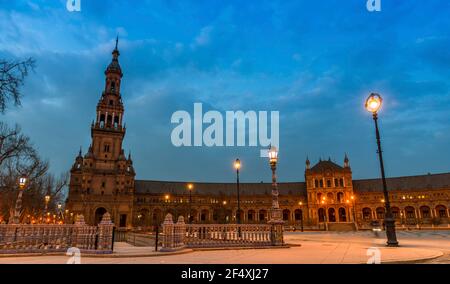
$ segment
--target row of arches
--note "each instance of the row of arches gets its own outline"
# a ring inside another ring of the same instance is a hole
[[[398,207],[392,207],[391,209],[394,219],[420,219],[443,218],[449,218],[449,212],[447,207],[443,205],[439,205],[432,209],[431,207],[425,205],[417,208],[411,206],[407,206],[402,210]],[[385,207],[379,207],[374,210],[368,207],[362,208],[362,217],[364,220],[379,219],[384,219],[385,211]]]
[[[335,203],[335,201],[338,203],[344,203],[348,200],[345,199],[345,195],[343,192],[339,192],[335,195],[334,193],[330,192],[329,192],[326,194],[319,192],[316,196],[316,197],[319,204],[322,200],[326,200],[328,204],[329,203]]]

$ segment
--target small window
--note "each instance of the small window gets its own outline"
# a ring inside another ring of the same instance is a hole
[[[114,105],[114,101],[113,100],[109,100],[109,105],[112,106]]]

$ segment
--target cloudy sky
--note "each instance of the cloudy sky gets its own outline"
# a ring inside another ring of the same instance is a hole
[[[28,78],[22,90],[25,97],[21,109],[9,109],[2,119],[20,125],[45,158],[49,159],[52,171],[58,173],[69,170],[81,145],[85,151],[90,143],[90,124],[95,117],[95,108],[103,88],[104,70],[110,61],[116,35],[120,36],[120,61],[124,74],[122,89],[127,129],[124,148],[131,151],[138,179],[206,181],[233,181],[232,161],[238,156],[243,161],[242,181],[269,181],[270,174],[267,160],[259,157],[260,147],[174,147],[169,137],[174,126],[170,122],[172,112],[186,110],[192,113],[194,102],[203,102],[204,108],[222,111],[280,111],[280,151],[279,180],[284,181],[303,181],[304,163],[307,155],[313,163],[328,158],[342,164],[344,153],[348,153],[355,178],[379,177],[373,121],[363,107],[364,101],[371,91],[383,94],[385,105],[380,115],[387,176],[399,176],[450,171],[450,2],[446,0],[416,1],[398,1],[382,0],[382,12],[368,13],[365,0],[279,1],[248,0],[244,1],[180,1],[176,0],[146,1],[111,1],[81,0],[81,12],[66,11],[66,0],[0,0],[0,58],[17,59],[32,57],[37,60],[37,69]]]

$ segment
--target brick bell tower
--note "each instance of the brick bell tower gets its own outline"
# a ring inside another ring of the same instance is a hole
[[[99,223],[104,213],[109,212],[115,225],[119,227],[131,227],[132,219],[131,212],[132,212],[135,175],[131,155],[126,158],[122,145],[126,130],[123,124],[124,108],[120,91],[123,74],[118,59],[120,55],[118,48],[118,39],[116,39],[116,46],[112,53],[112,60],[105,72],[105,87],[96,109],[96,119],[91,126],[91,135],[92,141],[86,154],[82,156],[81,149],[70,172],[69,196],[67,202],[67,209],[75,215],[83,214],[87,223],[95,225]]]

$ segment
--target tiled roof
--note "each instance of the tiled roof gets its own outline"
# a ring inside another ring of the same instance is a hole
[[[135,192],[143,194],[147,193],[152,194],[187,194],[186,182],[147,181],[137,180],[135,182]],[[194,194],[207,195],[236,195],[236,183],[194,183]],[[240,195],[271,195],[272,186],[270,183],[240,183]],[[306,186],[304,182],[295,182],[293,183],[279,183],[278,187],[280,195],[306,195]]]
[[[326,161],[321,161],[311,168],[311,171],[318,172],[322,172],[326,170],[343,170],[343,168],[330,160]]]
[[[387,189],[390,191],[407,191],[428,190],[445,188],[450,188],[450,173],[444,173],[442,174],[432,174],[416,176],[402,177],[391,178],[387,178]],[[382,192],[382,183],[381,179],[353,180],[353,187],[355,192]]]

